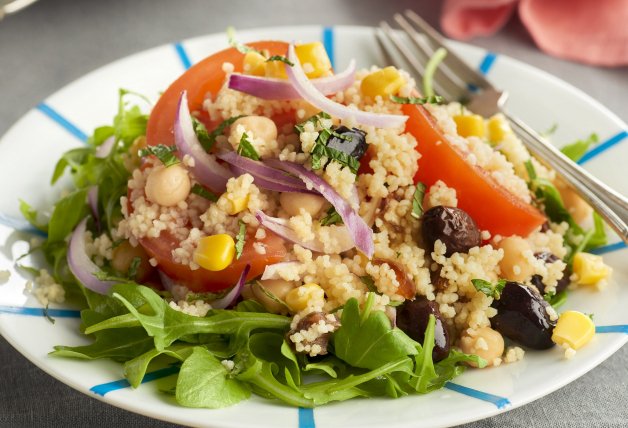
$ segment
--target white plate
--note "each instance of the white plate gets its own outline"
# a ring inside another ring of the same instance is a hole
[[[226,46],[226,36],[220,34],[187,40],[180,45],[163,46],[122,59],[89,74],[57,92],[15,124],[0,141],[0,182],[5,183],[0,204],[0,242],[6,243],[0,255],[0,269],[12,270],[11,280],[0,288],[0,332],[16,349],[49,374],[80,391],[127,410],[182,424],[233,427],[368,427],[415,427],[417,415],[421,415],[421,426],[449,426],[488,417],[539,398],[574,380],[605,360],[628,340],[628,335],[619,333],[599,334],[569,362],[561,361],[562,352],[558,349],[542,352],[528,352],[522,362],[493,369],[469,371],[455,380],[456,384],[495,396],[482,399],[449,389],[444,389],[425,396],[414,396],[401,399],[356,400],[315,409],[314,413],[255,398],[231,408],[219,410],[200,410],[177,407],[166,395],[159,393],[155,382],[146,383],[136,390],[112,387],[104,396],[94,394],[90,389],[122,378],[122,366],[110,361],[89,362],[48,357],[47,353],[57,344],[74,345],[88,342],[78,331],[79,319],[58,317],[54,325],[41,316],[2,313],[9,307],[41,307],[23,291],[26,280],[14,270],[13,260],[26,251],[28,234],[14,231],[23,223],[19,221],[18,198],[26,199],[37,207],[47,206],[54,199],[47,185],[56,159],[64,150],[81,145],[78,136],[110,121],[115,113],[118,88],[127,88],[154,97],[183,71],[187,61],[193,63]],[[499,56],[492,62],[484,50],[453,42],[451,47],[472,64],[484,64],[492,81],[511,92],[511,110],[539,131],[560,124],[553,140],[567,143],[595,131],[610,147],[585,163],[585,167],[624,194],[628,194],[628,182],[622,169],[628,159],[627,125],[597,102],[560,80],[515,60]],[[342,69],[351,58],[356,58],[360,66],[383,63],[371,29],[363,27],[337,27],[333,29],[310,26],[276,28],[242,32],[239,36],[242,40],[273,39],[306,41],[323,40],[332,48],[336,69]],[[628,325],[628,268],[625,263],[628,250],[620,249],[606,253],[606,260],[614,269],[613,281],[602,294],[583,289],[571,294],[566,309],[575,309],[594,314],[597,325]],[[72,124],[65,123],[54,112]],[[616,140],[624,144],[611,144]]]

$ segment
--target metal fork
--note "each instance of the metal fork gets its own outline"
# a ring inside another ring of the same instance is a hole
[[[448,54],[440,65],[434,76],[435,91],[450,101],[466,100],[467,109],[486,117],[500,112],[506,117],[515,133],[536,158],[551,168],[606,220],[624,242],[628,244],[628,199],[603,183],[568,158],[534,130],[504,108],[509,94],[496,88],[482,75],[469,66],[465,62],[448,50]],[[424,65],[437,49],[447,47],[444,38],[433,28],[413,11],[406,10],[403,15],[395,14],[394,19],[409,38],[410,43],[404,40],[398,30],[394,30],[385,22],[380,22],[380,30],[375,34],[388,62],[401,68],[405,68],[404,60],[421,78],[425,72]]]

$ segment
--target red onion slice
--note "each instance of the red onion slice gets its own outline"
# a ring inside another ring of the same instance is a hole
[[[315,87],[307,77],[301,66],[295,51],[294,44],[290,43],[288,53],[288,59],[295,65],[285,67],[288,76],[295,89],[302,98],[319,109],[339,118],[344,119],[354,118],[360,124],[374,126],[380,128],[394,128],[403,126],[409,117],[404,115],[383,114],[361,111],[341,104],[329,99]]]
[[[229,307],[233,305],[239,297],[246,282],[246,278],[251,268],[250,264],[247,264],[244,268],[238,281],[231,290],[230,292],[223,297],[212,302],[211,303],[212,308],[217,309],[224,309]]]
[[[71,236],[67,254],[67,260],[70,270],[77,280],[87,288],[99,294],[107,294],[110,288],[118,282],[112,281],[105,281],[99,280],[95,275],[101,269],[89,259],[86,253],[85,242],[85,237],[87,217],[77,225]]]
[[[267,100],[285,100],[298,99],[302,98],[291,83],[287,80],[270,78],[240,74],[233,74],[229,76],[228,88],[246,93]],[[310,81],[316,89],[325,95],[332,95],[349,87],[355,81],[355,61],[351,60],[350,64],[344,71],[333,76],[315,79]]]
[[[227,181],[234,175],[227,168],[217,162],[213,155],[209,154],[204,150],[199,141],[194,130],[191,116],[189,110],[186,91],[183,91],[180,98],[174,125],[174,130],[175,144],[181,156],[190,155],[194,160],[194,167],[191,168],[197,180],[202,184],[208,187],[215,192],[222,192],[225,190]]]
[[[278,270],[284,268],[288,266],[295,266],[301,263],[295,261],[287,261],[285,262],[281,262],[266,266],[260,280],[265,280],[282,279],[278,274]]]
[[[297,176],[305,183],[308,188],[316,190],[328,201],[332,204],[342,219],[347,228],[356,247],[362,251],[370,260],[374,251],[373,234],[371,229],[347,201],[346,201],[323,179],[318,176],[301,165],[291,162],[275,160],[268,160],[267,164],[283,170]]]

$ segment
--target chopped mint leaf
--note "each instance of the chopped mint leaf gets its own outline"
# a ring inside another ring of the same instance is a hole
[[[595,133],[591,133],[586,139],[580,140],[565,146],[561,148],[561,152],[569,158],[575,162],[577,162],[588,150],[591,146],[597,144],[599,141],[599,136]]]
[[[217,137],[223,134],[226,128],[230,126],[237,120],[247,115],[239,115],[227,119],[222,122],[212,131],[208,132],[204,124],[196,119],[194,117],[193,119],[195,131],[200,143],[205,150],[205,151],[209,152],[215,143]]]
[[[343,220],[342,219],[333,206],[328,209],[328,210],[325,217],[323,217],[320,221],[320,222],[322,226],[327,226],[337,224],[343,224]]]
[[[443,102],[444,98],[440,96],[436,95],[429,96],[423,97],[402,97],[391,95],[390,98],[393,102],[400,104],[416,104],[421,105],[426,104],[439,104]]]
[[[558,123],[553,123],[549,128],[539,134],[543,137],[546,138],[554,134],[557,130],[559,126]]]
[[[215,203],[218,199],[218,197],[214,194],[201,185],[197,183],[192,186],[191,192]]]
[[[235,246],[236,254],[236,259],[240,258],[242,254],[246,238],[246,227],[245,223],[241,220],[239,220],[239,231],[236,237],[236,242]]]
[[[360,164],[356,158],[344,152],[327,146],[323,142],[317,141],[311,151],[312,167],[314,169],[319,169],[323,167],[323,158],[327,158],[329,160],[333,160],[350,169],[352,173],[357,174]]]
[[[360,277],[361,282],[365,285],[370,292],[376,293],[378,292],[375,284],[373,279],[370,275],[366,275]]]
[[[176,164],[180,163],[180,161],[173,153],[178,150],[176,146],[168,146],[161,144],[153,146],[148,146],[145,148],[138,151],[139,157],[144,157],[149,155],[153,155],[157,157],[162,163],[165,167],[169,167]]]
[[[471,281],[476,290],[488,296],[488,297],[499,298],[507,282],[506,280],[501,279],[494,285],[488,281],[481,279],[472,279]]]
[[[284,63],[289,66],[292,67],[294,66],[294,63],[289,60],[288,59],[287,57],[279,55],[275,55],[270,57],[265,61],[268,62],[275,61],[279,61]]]
[[[415,191],[413,195],[412,206],[412,211],[411,216],[418,219],[422,216],[424,211],[423,208],[423,201],[426,189],[426,185],[421,182],[417,182]]]
[[[322,111],[300,123],[296,125],[295,126],[295,130],[299,133],[305,132],[304,131],[304,125],[307,123],[313,123],[314,125],[319,124],[321,119],[331,119],[331,116],[327,113],[326,113]]]
[[[133,258],[129,267],[128,272],[127,274],[130,279],[135,280],[138,272],[138,269],[140,265],[142,260],[140,257],[137,256]]]
[[[56,321],[50,316],[49,311],[49,306],[47,303],[45,307],[43,310],[43,314],[51,324],[55,324]]]
[[[247,132],[244,132],[241,138],[237,149],[237,153],[242,156],[249,158],[256,161],[260,159],[259,155],[248,138]]]
[[[263,55],[263,53],[257,50],[239,42],[235,38],[235,27],[229,26],[226,31],[229,45],[237,50],[241,53],[245,54],[250,52],[254,52]]]

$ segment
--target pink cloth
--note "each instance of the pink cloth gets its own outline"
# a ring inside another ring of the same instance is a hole
[[[503,27],[517,8],[522,21],[539,47],[548,53],[559,57],[596,65],[609,66],[628,65],[628,0],[445,0],[441,22],[442,28],[448,36],[459,39],[468,39],[475,36],[486,36],[494,33]]]

